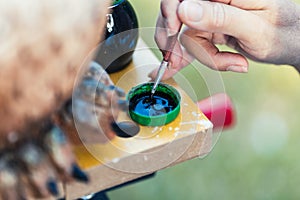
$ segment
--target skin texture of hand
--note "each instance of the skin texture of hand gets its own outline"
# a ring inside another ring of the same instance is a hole
[[[259,1],[253,0],[215,0],[211,1],[191,0],[186,0],[180,4],[178,0],[161,0],[161,12],[157,21],[157,29],[155,37],[157,43],[160,49],[164,50],[167,36],[173,35],[178,28],[181,21],[186,27],[180,37],[180,43],[176,44],[171,61],[173,70],[165,73],[164,79],[171,77],[178,71],[189,63],[195,58],[205,65],[213,69],[223,71],[248,72],[248,63],[247,58],[257,61],[276,64],[286,64],[294,66],[299,72],[300,66],[300,60],[299,56],[300,48],[300,6],[289,0],[276,0],[272,1],[264,0]],[[218,44],[224,44],[236,50],[237,53],[220,51],[216,46]],[[154,77],[157,72],[152,72],[149,76]]]

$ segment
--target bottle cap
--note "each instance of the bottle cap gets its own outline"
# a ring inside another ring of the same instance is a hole
[[[112,5],[114,5],[112,6],[118,5],[124,1],[125,0],[114,0]]]
[[[129,114],[132,120],[142,125],[149,126],[161,126],[167,124],[171,122],[176,118],[180,111],[180,104],[181,98],[179,93],[176,89],[169,85],[160,83],[157,87],[155,94],[151,98],[151,91],[153,87],[154,83],[152,82],[141,84],[132,88],[127,95],[127,99],[129,103]]]

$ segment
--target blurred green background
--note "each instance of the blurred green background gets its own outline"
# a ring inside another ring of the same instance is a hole
[[[121,199],[139,200],[168,199],[180,200],[185,199],[193,200],[204,199],[220,199],[224,200],[245,199],[265,200],[300,199],[300,160],[299,156],[300,146],[300,80],[299,75],[292,67],[268,65],[250,62],[249,74],[240,74],[228,72],[219,73],[211,70],[196,62],[180,73],[187,77],[197,94],[197,99],[203,99],[209,95],[209,89],[205,82],[212,81],[221,75],[226,93],[231,97],[236,109],[237,121],[235,128],[223,132],[212,152],[203,159],[198,158],[159,172],[156,177],[107,193],[112,200]],[[160,4],[160,0],[131,0],[139,19],[140,27],[154,27]],[[153,35],[147,34],[142,37],[148,45],[154,46]],[[177,76],[176,79],[183,79]]]

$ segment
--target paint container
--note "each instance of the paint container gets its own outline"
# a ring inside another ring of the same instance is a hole
[[[107,14],[107,22],[105,36],[105,40],[99,44],[95,58],[95,61],[102,65],[107,72],[111,73],[119,71],[123,69],[131,62],[133,53],[137,44],[138,38],[138,22],[136,14],[134,9],[131,5],[128,0],[114,0],[112,5],[108,8],[109,10],[109,14]]]
[[[157,88],[155,93],[151,98],[151,91],[154,83],[147,83],[141,84],[132,88],[127,95],[127,99],[129,103],[129,114],[132,120],[142,125],[149,126],[161,126],[167,124],[171,122],[176,118],[180,111],[180,104],[181,98],[179,92],[174,88],[172,86],[160,83]]]

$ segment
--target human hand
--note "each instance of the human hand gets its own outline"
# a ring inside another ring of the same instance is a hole
[[[161,5],[161,13],[157,21],[157,29],[155,37],[159,48],[164,49],[167,35],[172,35],[178,27],[181,20],[187,27],[179,39],[184,49],[183,51],[178,43],[175,47],[174,51],[175,55],[171,57],[172,68],[176,70],[168,71],[163,78],[169,78],[192,60],[190,56],[192,56],[210,68],[222,71],[248,72],[248,62],[246,57],[256,61],[278,64],[286,64],[294,66],[299,70],[300,68],[300,59],[297,52],[300,50],[300,21],[299,23],[300,11],[299,6],[293,2],[288,0],[282,0],[270,1],[264,0],[260,1],[248,0],[219,0],[207,1],[187,0],[181,3],[176,0],[162,0]],[[225,44],[238,51],[238,53],[228,52],[222,52],[215,46],[218,44]],[[149,75],[153,77],[157,73],[153,72]]]

